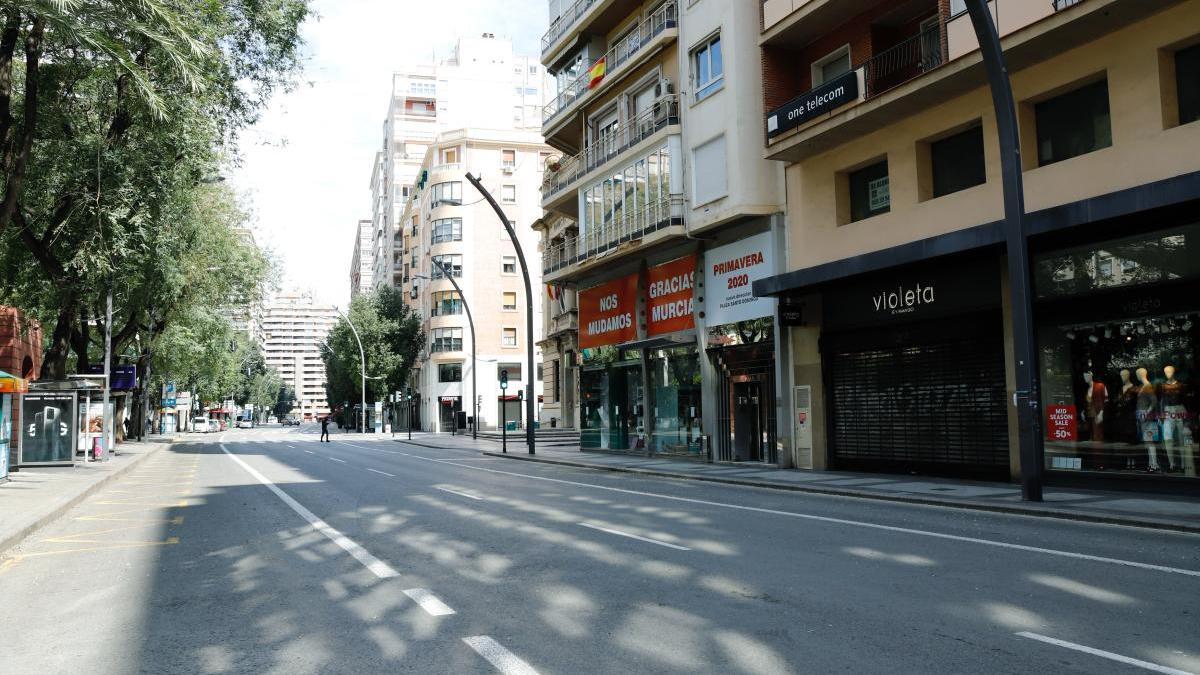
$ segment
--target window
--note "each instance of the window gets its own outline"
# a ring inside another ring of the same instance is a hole
[[[439,382],[462,382],[462,362],[457,363],[443,363],[438,365]]]
[[[432,233],[432,243],[436,244],[439,243],[462,240],[462,218],[446,218],[431,221]]]
[[[450,328],[436,328],[431,331],[432,343],[431,348],[431,352],[462,351],[462,327],[452,327]]]
[[[698,101],[711,95],[719,90],[723,84],[723,60],[721,46],[721,36],[717,34],[708,40],[694,51],[692,56],[693,76],[695,92],[695,99]]]
[[[1200,44],[1176,52],[1175,57],[1176,80],[1179,109],[1179,124],[1186,124],[1200,119]]]
[[[461,299],[459,295],[456,291],[437,291],[432,293],[432,298],[431,316],[441,316],[460,315],[463,311],[463,307]]]
[[[502,256],[502,273],[507,274],[516,274],[517,262],[515,256]]]
[[[517,294],[514,292],[502,292],[502,309],[508,311],[515,311],[517,308]]]
[[[453,147],[451,148],[446,148],[441,150],[441,164],[455,164],[459,162],[459,151],[458,147]]]
[[[1099,260],[1099,271],[1100,277],[1107,279],[1111,279],[1113,275],[1113,257],[1104,257]]]
[[[851,212],[851,222],[886,213],[890,210],[890,197],[888,165],[885,160],[850,173],[848,177]]]
[[[501,201],[505,203],[516,203],[516,185],[501,185]]]
[[[444,278],[443,270],[448,268],[449,272],[453,277],[462,278],[462,255],[456,254],[448,255],[432,256],[433,264],[431,267],[431,278],[438,279]]]
[[[982,127],[978,125],[969,129],[930,144],[930,155],[932,171],[933,195],[936,198],[978,185],[986,182]]]
[[[1036,104],[1035,111],[1038,159],[1039,166],[1044,166],[1108,147],[1112,145],[1107,80],[1102,80]]]
[[[694,182],[695,204],[700,205],[716,200],[727,195],[726,144],[726,136],[722,135],[709,141],[693,150],[695,171],[693,171]]]
[[[513,169],[516,164],[516,151],[511,149],[502,149],[502,159],[501,163],[503,168]]]
[[[517,328],[504,327],[502,334],[502,346],[507,347],[517,347]]]
[[[950,5],[950,15],[952,17],[967,11],[965,0],[951,0]]]
[[[450,205],[454,206],[461,205],[461,192],[462,186],[461,182],[455,181],[434,184],[431,189],[431,195],[432,199],[431,208],[436,208],[443,205]]]
[[[502,363],[498,364],[497,372],[498,380],[501,371],[507,371],[508,378],[510,381],[518,381],[522,379],[522,364],[518,362],[516,363]]]
[[[814,88],[850,71],[851,63],[849,45],[846,45],[813,62],[811,68],[812,84]]]

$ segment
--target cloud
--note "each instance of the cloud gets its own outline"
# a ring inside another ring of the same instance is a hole
[[[517,54],[537,55],[547,23],[547,0],[317,0],[313,5],[318,16],[304,27],[306,66],[294,91],[275,97],[259,122],[242,137],[241,165],[231,173],[231,182],[249,199],[257,216],[255,230],[260,244],[275,250],[283,267],[285,282],[290,288],[309,289],[321,300],[345,304],[349,295],[349,272],[357,219],[371,217],[369,182],[374,153],[381,145],[392,71],[406,65],[444,58],[452,52],[456,38],[489,32],[512,41]]]

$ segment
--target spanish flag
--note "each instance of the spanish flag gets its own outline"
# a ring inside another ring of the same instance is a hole
[[[589,70],[590,79],[588,88],[593,89],[598,86],[605,76],[606,72],[606,56],[599,59],[593,64]]]

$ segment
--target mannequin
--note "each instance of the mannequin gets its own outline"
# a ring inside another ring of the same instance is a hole
[[[1114,400],[1110,429],[1112,437],[1116,440],[1134,447],[1139,442],[1136,415],[1138,389],[1131,380],[1131,372],[1128,368],[1120,370],[1119,374],[1121,382],[1120,394]],[[1127,453],[1125,457],[1124,469],[1136,469],[1137,459],[1135,455]]]
[[[1147,470],[1151,472],[1159,472],[1155,443],[1158,439],[1160,431],[1157,415],[1157,408],[1158,402],[1155,387],[1150,383],[1147,368],[1139,367],[1136,371],[1137,380],[1140,384],[1137,388],[1137,396],[1136,415],[1141,441],[1146,444],[1147,452]]]
[[[1105,441],[1104,410],[1107,401],[1108,393],[1104,383],[1094,379],[1092,372],[1088,371],[1083,374],[1083,378],[1087,386],[1086,394],[1087,408],[1087,416],[1091,423],[1091,440],[1097,444],[1101,444]],[[1093,445],[1091,449],[1090,468],[1095,469],[1105,469],[1104,453],[1102,445]]]
[[[1166,364],[1163,370],[1165,381],[1160,385],[1158,394],[1161,410],[1163,442],[1169,465],[1168,472],[1182,471],[1181,454],[1189,440],[1185,437],[1186,433],[1186,409],[1183,404],[1184,394],[1184,385],[1175,378],[1176,368],[1171,364]]]

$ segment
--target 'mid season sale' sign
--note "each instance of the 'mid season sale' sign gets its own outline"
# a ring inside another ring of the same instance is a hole
[[[580,317],[579,344],[580,348],[591,348],[628,342],[637,337],[636,319],[638,276],[633,274],[579,292],[579,313]]]
[[[693,254],[664,264],[648,268],[647,273],[647,333],[652,336],[694,328],[694,288],[696,256]]]

